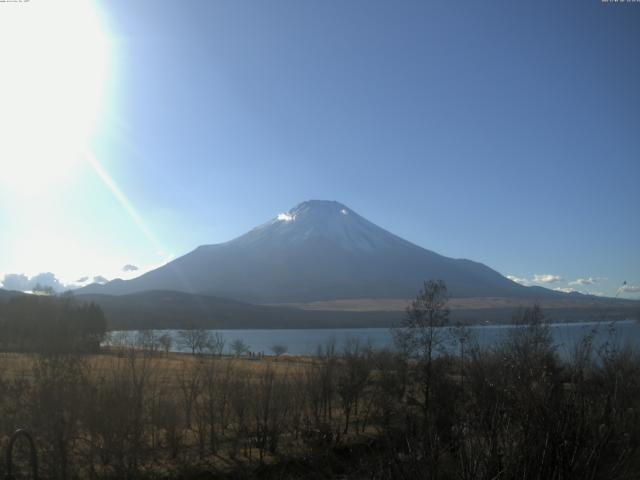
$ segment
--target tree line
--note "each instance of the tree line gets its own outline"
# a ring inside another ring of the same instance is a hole
[[[97,304],[77,302],[71,293],[59,296],[47,295],[26,295],[14,297],[5,302],[0,302],[0,348],[4,351],[27,352],[97,352],[106,334],[107,322],[101,309]]]

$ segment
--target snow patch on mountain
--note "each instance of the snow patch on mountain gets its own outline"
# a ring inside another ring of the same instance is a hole
[[[288,213],[282,213],[277,216],[277,220],[287,222],[295,220],[295,215],[292,215]]]

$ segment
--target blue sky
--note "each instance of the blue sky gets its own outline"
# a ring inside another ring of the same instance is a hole
[[[9,189],[6,182],[0,195],[0,272],[33,274],[50,270],[64,280],[101,274],[113,279],[127,262],[146,269],[205,244],[228,240],[311,197],[341,201],[368,219],[417,244],[449,256],[470,258],[487,264],[502,273],[555,288],[571,288],[613,295],[623,281],[640,286],[640,225],[638,183],[640,176],[640,4],[611,4],[596,0],[517,2],[250,1],[174,2],[110,0],[90,3],[96,26],[103,38],[104,71],[95,122],[87,140],[95,162],[75,161],[52,183],[47,178],[32,188]],[[88,22],[71,9],[59,23]],[[11,156],[3,157],[5,179],[13,173]],[[580,278],[594,281],[580,286],[568,284]]]

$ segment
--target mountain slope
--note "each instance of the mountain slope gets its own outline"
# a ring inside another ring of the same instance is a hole
[[[415,295],[425,279],[440,278],[446,282],[452,295],[458,297],[498,297],[553,298],[563,294],[540,288],[524,287],[511,281],[485,265],[465,259],[451,259],[413,244],[375,225],[340,203],[316,200],[306,202],[239,237],[226,243],[203,246],[155,270],[129,281],[117,280],[102,286],[91,285],[82,289],[78,293],[127,294],[149,290],[175,290],[190,293],[212,295],[259,303],[300,302],[347,298],[408,298]]]

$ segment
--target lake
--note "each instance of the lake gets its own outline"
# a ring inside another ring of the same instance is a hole
[[[276,344],[285,345],[291,355],[314,355],[320,345],[324,346],[333,342],[339,351],[348,339],[355,338],[376,348],[390,347],[393,341],[391,331],[385,328],[353,329],[288,329],[242,330],[213,330],[224,337],[227,352],[231,342],[239,338],[247,344],[252,352],[263,352],[271,355],[271,347]],[[628,344],[640,346],[640,324],[632,319],[612,323],[606,322],[559,323],[550,325],[551,333],[559,354],[566,357],[572,352],[575,345],[586,335],[592,333],[595,345],[601,345],[608,340],[620,346]],[[508,325],[493,325],[489,326],[474,326],[468,327],[472,337],[482,347],[490,347],[500,340],[508,330],[516,327]],[[156,335],[169,334],[173,339],[172,352],[190,351],[180,345],[178,330],[155,330]],[[138,332],[134,331],[111,332],[114,338],[118,337],[134,340]],[[459,343],[447,336],[447,348],[453,351],[457,351]]]

